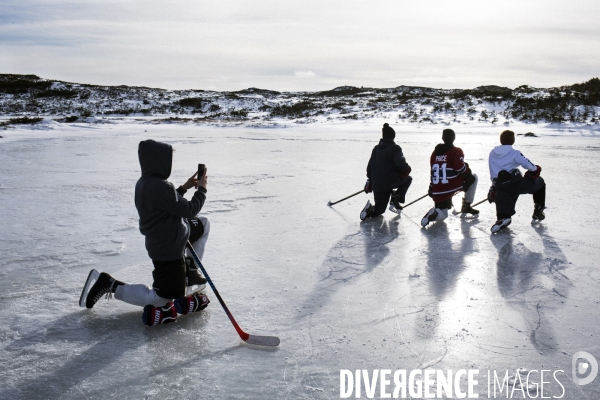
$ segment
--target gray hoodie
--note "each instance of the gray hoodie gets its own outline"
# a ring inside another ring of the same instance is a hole
[[[186,218],[195,217],[201,209],[206,199],[206,189],[200,186],[190,201],[184,199],[185,190],[180,188],[176,191],[173,184],[167,181],[171,173],[173,150],[171,145],[150,140],[140,142],[138,149],[138,154],[142,172],[141,178],[137,181],[135,189],[135,203],[139,216],[139,223],[140,231],[145,237],[145,245],[151,259],[158,261],[168,261],[182,258],[185,246],[190,234],[190,228]]]
[[[502,170],[509,172],[509,173],[520,166],[531,171],[536,171],[536,166],[519,151],[513,148],[512,145],[501,145],[495,147],[490,153],[489,160],[490,177],[492,181],[498,177],[498,173]]]

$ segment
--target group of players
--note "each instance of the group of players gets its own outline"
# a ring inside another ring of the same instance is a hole
[[[542,221],[544,217],[546,184],[540,175],[542,167],[534,164],[519,151],[513,148],[515,137],[514,131],[506,130],[500,134],[500,144],[491,151],[489,157],[490,176],[492,183],[487,196],[488,202],[496,204],[497,221],[491,228],[491,233],[496,233],[511,224],[518,198],[522,194],[532,194],[534,203],[533,221]],[[461,148],[453,146],[456,136],[452,129],[443,129],[442,142],[436,146],[430,157],[430,182],[428,194],[434,201],[434,205],[420,221],[423,228],[431,222],[445,220],[453,206],[452,197],[460,191],[465,192],[460,213],[475,216],[480,212],[472,207],[479,177],[472,172]],[[384,213],[389,202],[390,211],[400,214],[408,188],[412,184],[411,169],[404,156],[401,147],[395,143],[395,131],[386,122],[382,129],[382,137],[378,145],[373,148],[367,167],[367,181],[363,191],[374,194],[374,206],[368,200],[360,215],[361,220],[378,216]],[[526,171],[524,176],[518,167],[523,167]]]
[[[135,187],[135,203],[139,216],[140,231],[145,237],[145,245],[154,267],[152,285],[122,282],[105,272],[90,271],[80,296],[80,306],[92,309],[101,297],[115,298],[127,303],[143,307],[142,321],[145,325],[154,326],[176,321],[178,316],[201,311],[210,303],[203,291],[207,280],[200,272],[196,260],[192,255],[196,253],[198,262],[202,261],[210,229],[210,221],[204,216],[198,215],[206,200],[207,188],[207,169],[199,177],[196,173],[177,189],[168,179],[171,173],[174,151],[171,145],[146,139],[139,144],[138,153],[142,174]],[[500,137],[501,146],[494,148],[490,155],[490,175],[493,183],[488,196],[490,202],[496,201],[498,220],[491,229],[494,233],[510,224],[519,194],[532,193],[535,204],[533,219],[544,220],[545,184],[540,175],[541,168],[533,164],[518,151],[512,148],[515,140],[513,131],[504,131]],[[422,218],[422,226],[447,218],[453,195],[460,191],[465,191],[461,212],[474,215],[479,212],[471,207],[478,180],[464,160],[463,150],[454,146],[455,132],[447,128],[442,135],[443,143],[436,146],[431,156],[431,181],[429,193],[436,205]],[[387,123],[383,126],[381,142],[373,149],[367,168],[367,182],[365,192],[373,192],[375,204],[367,203],[360,216],[362,220],[383,214],[390,201],[390,210],[399,213],[412,180],[410,167],[406,161],[400,147],[394,142],[395,132]],[[192,188],[196,189],[190,201],[184,198],[185,193]],[[519,165],[528,170],[524,178],[519,170]],[[194,251],[186,249],[186,242]]]

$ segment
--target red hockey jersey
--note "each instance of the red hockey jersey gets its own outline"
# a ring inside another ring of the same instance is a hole
[[[462,175],[466,170],[466,166],[464,162],[464,153],[460,148],[441,144],[437,146],[430,158],[431,172],[432,197],[435,202],[442,202],[451,199],[456,192],[463,190],[463,186],[464,180]]]

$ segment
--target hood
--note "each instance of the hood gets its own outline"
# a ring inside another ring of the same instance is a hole
[[[171,173],[173,153],[172,145],[156,141],[149,139],[151,140],[140,141],[138,149],[138,154],[142,172],[142,176],[156,176],[162,179],[168,179]]]
[[[497,146],[492,150],[491,154],[498,158],[502,158],[508,154],[513,151],[512,145],[499,145],[501,146]]]
[[[395,143],[393,139],[385,139],[381,138],[379,143],[378,146],[379,148],[384,149],[395,144]]]
[[[445,154],[448,151],[455,146],[452,144],[439,143],[436,147],[435,146],[434,153],[437,155]]]

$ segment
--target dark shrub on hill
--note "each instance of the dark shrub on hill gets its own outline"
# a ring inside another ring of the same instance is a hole
[[[202,107],[204,103],[202,99],[198,98],[185,98],[180,100],[176,102],[182,107],[185,107],[202,108]]]
[[[53,82],[43,81],[35,75],[24,75],[4,74],[0,74],[0,93],[15,94],[19,94],[28,93],[31,89],[43,91],[49,88]]]
[[[28,124],[32,125],[40,122],[44,119],[40,117],[34,117],[30,118],[26,116],[24,117],[10,118],[9,120],[2,123],[2,125],[7,125],[14,124],[12,125],[21,124]]]
[[[234,110],[230,111],[229,115],[232,117],[237,118],[246,118],[249,112],[249,111],[245,109],[242,109],[238,110]]]
[[[67,98],[71,98],[77,96],[78,92],[70,90],[50,89],[51,90],[47,90],[39,92],[35,94],[35,97],[40,98],[54,97]]]
[[[271,111],[271,117],[301,117],[308,114],[312,110],[318,109],[319,105],[308,101],[304,101],[291,105],[283,105],[274,107]]]
[[[581,99],[583,105],[592,106],[600,106],[600,78],[593,78],[588,81],[584,83],[580,84],[576,84],[565,87],[582,94]]]
[[[338,87],[328,91],[316,92],[315,95],[326,96],[330,97],[333,96],[348,96],[353,95],[364,92],[370,90],[368,89],[359,88],[351,86],[341,86],[343,87]]]

